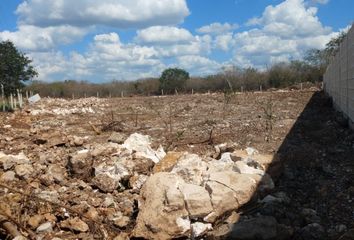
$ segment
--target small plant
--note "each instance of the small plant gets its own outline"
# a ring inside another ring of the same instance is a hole
[[[271,98],[266,101],[267,102],[261,103],[261,108],[262,108],[265,119],[265,128],[267,133],[266,140],[268,142],[271,140],[272,136],[273,126],[275,117],[274,112],[274,103],[272,100],[272,98]]]

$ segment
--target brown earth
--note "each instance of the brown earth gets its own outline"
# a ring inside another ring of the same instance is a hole
[[[92,196],[86,191],[89,187],[86,182],[78,179],[65,170],[69,157],[81,149],[88,149],[107,142],[113,132],[118,132],[123,139],[136,132],[151,136],[154,150],[161,144],[166,151],[197,153],[202,156],[212,156],[216,154],[214,146],[225,142],[234,150],[252,147],[264,154],[277,154],[281,167],[268,169],[276,182],[276,188],[269,194],[276,196],[284,192],[288,200],[277,204],[250,203],[241,213],[240,221],[246,221],[260,215],[274,217],[279,224],[286,227],[286,238],[297,239],[337,239],[354,226],[354,133],[347,128],[344,120],[332,109],[330,101],[321,91],[277,91],[236,94],[232,95],[216,94],[204,94],[152,97],[139,97],[104,99],[93,98],[72,100],[50,99],[43,99],[35,105],[13,113],[0,113],[0,152],[16,155],[22,152],[32,161],[41,163],[32,170],[38,173],[35,178],[27,177],[25,173],[14,181],[0,181],[0,209],[1,223],[6,222],[16,226],[23,235],[32,238],[38,233],[38,224],[52,221],[54,231],[47,234],[45,239],[51,239],[56,236],[65,239],[96,239],[128,236],[134,227],[137,210],[136,193],[132,192],[129,196],[116,192],[109,194],[118,209],[130,218],[125,225],[123,216],[117,220],[107,217],[114,208],[104,205],[108,195],[99,191]],[[67,180],[50,179],[40,167],[44,162],[58,165]],[[63,194],[59,191],[60,203],[53,205],[57,196],[47,202],[37,198],[36,190],[58,192],[59,186],[69,188],[69,192],[62,189]],[[10,231],[3,224],[0,228],[0,236],[6,237]],[[88,207],[83,209],[81,203],[86,196]],[[0,177],[4,175],[6,169],[0,168]],[[150,166],[144,173],[151,171]],[[66,214],[73,218],[69,221]]]

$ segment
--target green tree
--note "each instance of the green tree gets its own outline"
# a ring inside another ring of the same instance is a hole
[[[170,68],[163,71],[161,77],[159,78],[160,86],[160,90],[163,89],[166,93],[170,93],[174,91],[175,90],[180,90],[184,89],[186,82],[189,78],[189,73],[186,71],[182,69],[176,68]]]
[[[18,50],[11,41],[4,41],[0,43],[0,82],[4,87],[5,93],[7,96],[11,93],[15,93],[16,89],[20,89],[24,87],[24,82],[29,80],[38,75],[35,69],[31,64],[32,60],[31,60],[23,53]]]

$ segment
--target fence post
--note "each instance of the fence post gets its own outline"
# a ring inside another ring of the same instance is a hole
[[[11,92],[10,97],[10,101],[11,109],[14,109],[14,105],[13,96]]]
[[[124,96],[124,92],[122,90],[121,92],[121,98],[125,97]]]
[[[161,89],[161,90],[161,94],[163,97],[164,93],[163,89]]]
[[[4,87],[2,83],[1,85],[1,92],[2,96],[1,94],[2,98],[3,106],[2,107],[4,113],[6,109],[5,106],[5,100]]]

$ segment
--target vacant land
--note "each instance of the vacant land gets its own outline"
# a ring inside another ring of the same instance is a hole
[[[150,97],[138,97],[103,99],[90,98],[69,100],[57,99],[45,99],[20,111],[0,115],[0,149],[3,155],[16,155],[22,152],[29,160],[31,169],[15,169],[15,175],[7,174],[13,169],[2,162],[0,170],[1,212],[4,219],[29,239],[37,234],[50,238],[55,236],[64,239],[113,238],[115,234],[123,239],[133,232],[139,212],[139,193],[141,186],[133,188],[132,177],[126,179],[130,184],[122,183],[118,192],[91,180],[92,174],[78,171],[72,164],[77,154],[88,149],[97,150],[101,147],[105,157],[115,155],[105,146],[109,142],[121,143],[135,132],[152,137],[152,149],[156,149],[161,145],[165,151],[195,153],[204,158],[219,158],[222,152],[233,152],[251,147],[268,156],[272,156],[277,164],[267,170],[275,182],[275,187],[252,197],[251,201],[235,212],[234,220],[214,221],[212,227],[199,236],[218,238],[229,232],[222,228],[238,221],[245,224],[233,233],[242,238],[242,227],[261,224],[263,217],[268,217],[265,231],[275,231],[274,239],[337,239],[354,227],[354,188],[353,158],[354,154],[354,134],[345,126],[345,122],[331,107],[330,100],[320,91],[278,91],[267,92],[224,94],[203,94]],[[143,174],[150,177],[154,164],[145,164]],[[3,236],[15,234],[5,226],[1,226]],[[115,210],[119,209],[120,215],[110,218],[113,203]],[[97,164],[91,162],[92,166],[80,166],[84,170],[88,167],[94,170]],[[51,226],[42,226],[51,221]],[[216,146],[225,143],[224,148]]]

